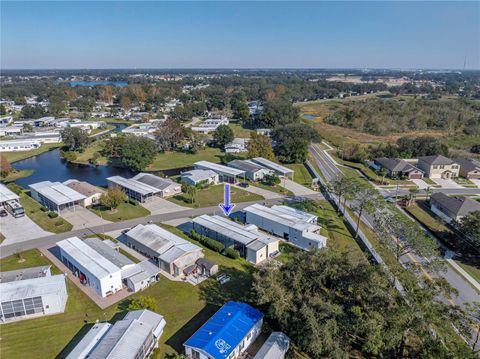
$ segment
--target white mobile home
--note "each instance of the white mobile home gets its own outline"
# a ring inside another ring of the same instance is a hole
[[[62,210],[69,209],[75,210],[76,206],[81,205],[86,197],[74,190],[59,182],[44,181],[29,185],[32,198],[50,210],[60,213]]]
[[[197,169],[199,170],[194,170],[183,172],[181,175],[181,181],[189,185],[194,186],[204,183],[209,184],[215,184],[219,182],[219,177],[217,173],[211,170],[203,170]]]
[[[128,197],[142,203],[152,199],[160,190],[157,188],[152,186],[133,179],[127,179],[123,177],[119,176],[113,176],[107,178],[107,183],[110,188],[115,187],[122,189]]]
[[[245,178],[245,171],[239,170],[238,169],[225,166],[207,161],[199,161],[194,163],[194,168],[200,170],[209,170],[213,171],[217,173],[219,177],[219,181],[223,182],[234,183],[238,182],[239,178]]]
[[[229,161],[228,166],[230,167],[245,171],[245,177],[252,181],[256,181],[263,180],[266,176],[274,174],[274,171],[249,160],[234,160],[230,162]]]
[[[282,176],[289,177],[293,179],[294,173],[294,171],[286,167],[262,157],[257,157],[252,159],[252,161],[264,167],[272,170],[277,174]]]
[[[180,184],[169,179],[159,177],[152,174],[146,173],[140,173],[135,176],[131,179],[159,189],[157,195],[163,198],[170,197],[175,195],[181,193],[181,186]]]

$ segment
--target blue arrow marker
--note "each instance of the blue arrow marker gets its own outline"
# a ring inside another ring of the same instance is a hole
[[[225,215],[225,216],[229,216],[232,210],[235,206],[232,202],[232,204],[230,204],[230,186],[229,184],[225,184],[224,187],[224,203],[220,204],[219,205],[219,206],[223,211]]]

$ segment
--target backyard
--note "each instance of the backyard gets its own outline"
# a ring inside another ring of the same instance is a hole
[[[100,205],[87,207],[91,211],[97,215],[105,220],[115,222],[142,217],[150,215],[150,211],[149,211],[138,203],[135,205],[129,202],[122,203],[113,211],[106,207]]]
[[[311,187],[313,178],[306,166],[302,163],[297,163],[295,164],[290,164],[284,165],[287,167],[295,171],[293,179],[295,182],[304,186]]]
[[[191,207],[208,207],[217,205],[224,202],[224,185],[215,185],[207,188],[198,190],[193,204],[191,198],[184,193],[168,198],[168,200],[179,205]],[[255,201],[260,201],[264,199],[262,196],[235,187],[231,187],[231,202],[233,203]]]
[[[149,166],[147,168],[148,171],[158,171],[177,168],[189,167],[193,166],[193,163],[199,161],[204,160],[216,163],[220,163],[221,157],[225,154],[220,151],[219,148],[207,147],[201,150],[194,154],[183,152],[178,152],[176,151],[172,152],[158,153],[155,158],[154,162]]]

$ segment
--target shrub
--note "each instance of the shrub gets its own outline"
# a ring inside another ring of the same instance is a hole
[[[54,224],[56,226],[60,226],[64,224],[63,220],[62,219],[58,219]]]
[[[235,259],[236,259],[240,258],[240,254],[239,251],[232,248],[226,248],[225,251],[225,255],[230,258]]]
[[[129,199],[128,202],[129,203],[134,206],[136,206],[140,203],[138,201],[131,199]]]
[[[44,206],[43,206],[39,208],[41,209],[40,210],[43,212],[47,212],[50,210]]]
[[[214,240],[202,235],[198,234],[195,230],[191,230],[190,234],[192,238],[193,239],[199,242],[208,248],[216,252],[222,252],[225,248],[225,247],[221,242]]]
[[[50,211],[52,212],[48,212],[48,216],[51,218],[56,218],[58,217],[58,213],[54,212]]]
[[[14,183],[9,183],[7,186],[10,190],[19,195],[20,194],[25,190],[20,186]]]

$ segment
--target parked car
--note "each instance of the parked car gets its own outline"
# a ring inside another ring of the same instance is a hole
[[[239,186],[243,188],[248,188],[249,186],[249,184],[245,182],[241,182],[240,184],[239,182]]]
[[[0,212],[0,217],[6,217],[8,214],[6,210],[5,209],[1,209]]]

